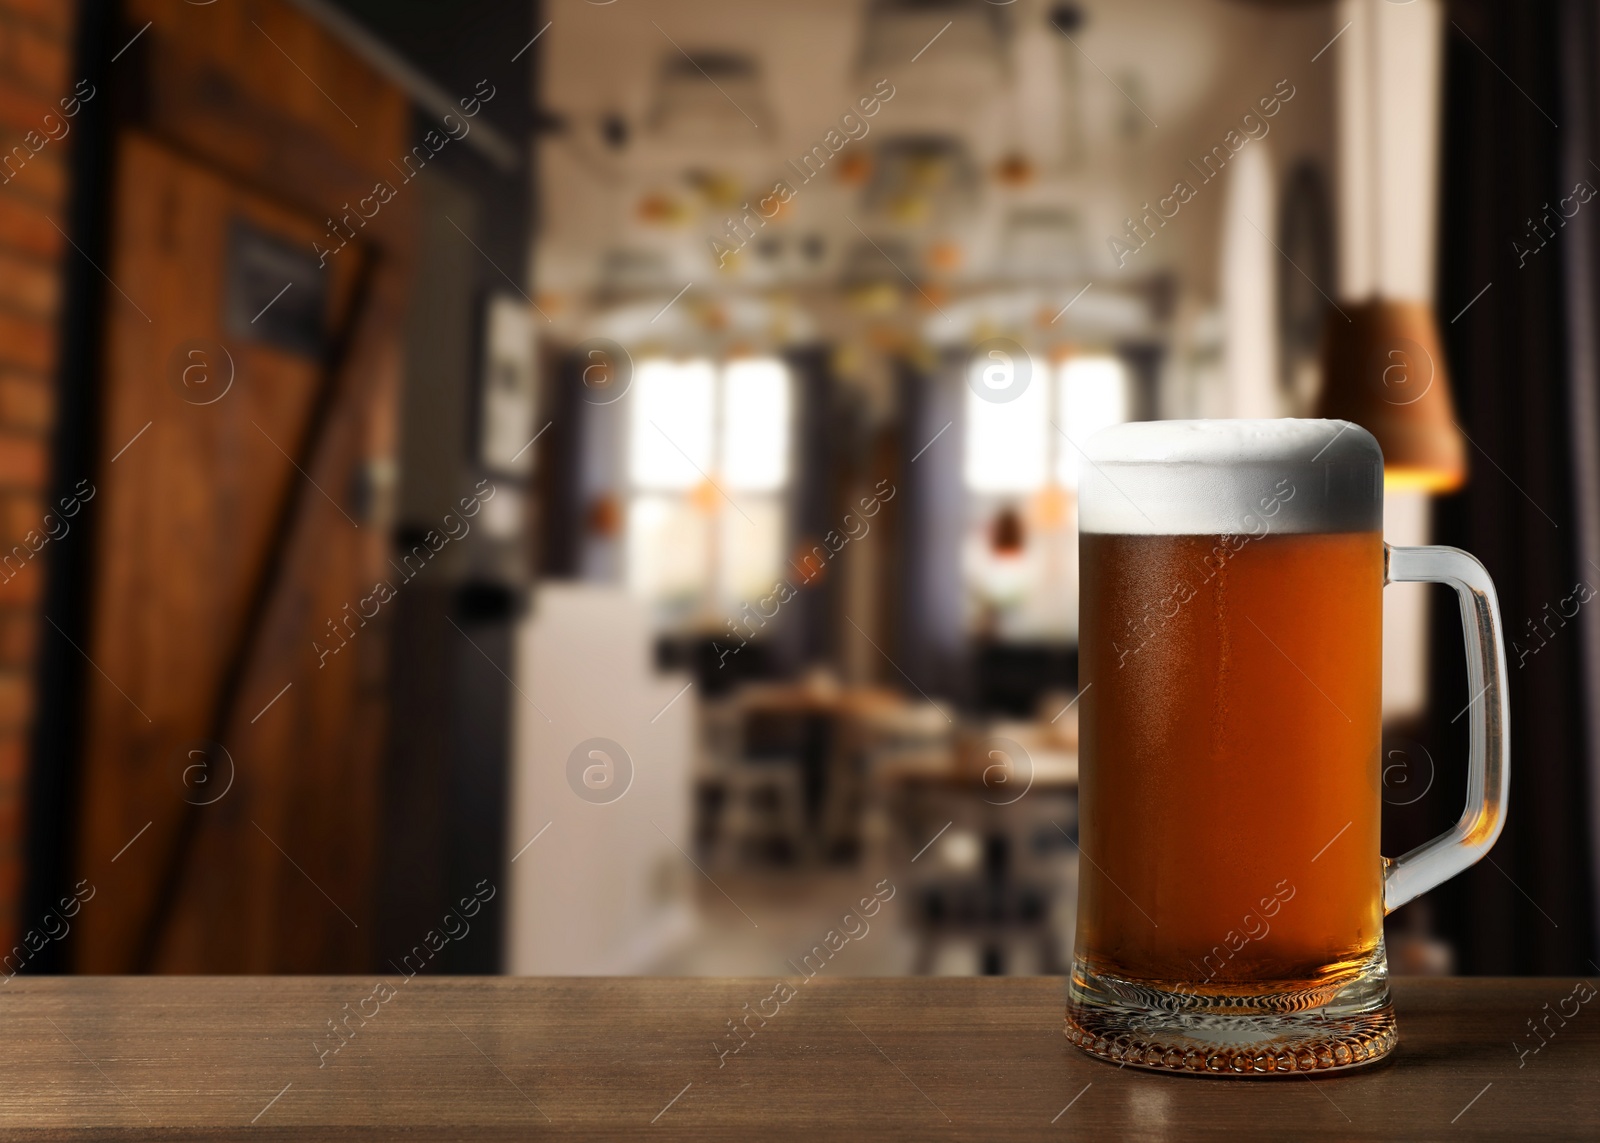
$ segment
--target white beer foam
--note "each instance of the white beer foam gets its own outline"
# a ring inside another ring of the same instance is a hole
[[[1129,423],[1103,430],[1087,440],[1080,477],[1079,527],[1082,533],[1193,535],[1382,531],[1382,450],[1369,432],[1348,421],[1299,419],[1241,420],[1181,420]]]

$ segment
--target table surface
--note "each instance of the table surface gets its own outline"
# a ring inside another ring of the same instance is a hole
[[[1059,978],[829,979],[819,974],[780,1003],[769,979],[302,977],[13,978],[0,993],[8,1034],[0,1044],[0,1131],[5,1137],[220,1138],[249,1134],[292,1138],[609,1139],[646,1134],[685,1139],[1183,1138],[1600,1138],[1600,1012],[1576,1000],[1594,990],[1567,978],[1395,980],[1401,1039],[1395,1055],[1370,1069],[1317,1079],[1218,1080],[1147,1073],[1091,1060],[1062,1036],[1063,983]],[[775,1014],[737,1051],[727,1023],[759,1008]],[[337,1052],[333,1020],[351,1029]]]

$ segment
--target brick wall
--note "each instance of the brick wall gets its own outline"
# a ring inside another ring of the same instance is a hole
[[[0,556],[10,552],[32,530],[42,530],[49,475],[49,434],[52,427],[61,284],[60,259],[70,249],[52,221],[66,227],[67,160],[75,121],[63,115],[63,104],[75,83],[70,73],[75,5],[71,0],[0,0]],[[18,912],[23,891],[24,791],[33,700],[32,674],[39,631],[45,547],[18,572],[13,565],[0,570],[0,948],[11,948],[20,926]]]

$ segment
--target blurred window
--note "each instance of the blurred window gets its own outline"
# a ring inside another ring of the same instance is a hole
[[[1081,445],[1098,430],[1125,422],[1129,415],[1128,378],[1124,364],[1113,355],[1075,355],[1058,366],[1053,376],[1035,376],[1018,398],[1005,402],[988,401],[969,385],[966,397],[966,433],[965,477],[968,490],[981,494],[1029,493],[1046,487],[1050,473],[1062,487],[1077,489]],[[999,369],[1009,372],[1011,365],[977,360],[971,367],[976,371]]]
[[[1056,459],[1056,477],[1063,486],[1074,489],[1078,488],[1081,454],[1072,442],[1082,446],[1095,432],[1127,421],[1129,416],[1129,396],[1126,370],[1121,361],[1112,356],[1086,355],[1070,358],[1060,368],[1057,379],[1057,406],[1061,413],[1059,422],[1069,440],[1059,440]]]
[[[627,524],[627,581],[631,590],[655,604],[660,625],[671,628],[712,627],[747,603],[769,594],[780,576],[785,532],[784,493],[790,479],[793,385],[786,366],[775,358],[740,358],[718,366],[703,358],[674,361],[656,357],[639,362],[632,403],[627,463],[630,491]]]
[[[1044,486],[1048,472],[1048,458],[1053,432],[1049,423],[1049,387],[1035,374],[1019,396],[1007,402],[991,401],[976,390],[986,386],[982,376],[968,386],[966,400],[966,481],[969,488],[980,493],[1018,493]],[[979,374],[1012,373],[1013,363],[974,360],[971,368]],[[1009,375],[993,388],[1003,390],[1010,381]]]
[[[693,607],[710,578],[711,519],[683,497],[644,494],[635,496],[629,508],[627,524],[629,587],[637,594],[669,606]]]
[[[635,489],[687,490],[704,480],[712,462],[714,373],[710,363],[700,359],[680,363],[657,359],[640,363],[631,425],[630,476]]]
[[[1082,460],[1080,447],[1097,431],[1129,419],[1131,399],[1127,370],[1119,358],[1105,354],[1078,354],[1051,368],[1035,359],[1033,379],[1016,399],[996,403],[979,395],[983,379],[968,387],[965,410],[965,478],[968,505],[963,560],[970,629],[1003,641],[1076,641],[1077,629],[1076,493]],[[977,361],[974,369],[1010,369],[1011,363]],[[1002,388],[1010,378],[1000,378],[989,387]]]
[[[731,490],[772,491],[786,484],[788,469],[788,436],[790,420],[790,391],[787,370],[775,359],[747,359],[729,363],[722,372],[722,474]]]

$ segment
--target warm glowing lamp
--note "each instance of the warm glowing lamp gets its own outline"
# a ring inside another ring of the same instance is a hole
[[[999,511],[991,523],[990,534],[990,545],[994,555],[1002,557],[1013,557],[1022,555],[1026,545],[1024,524],[1020,515],[1014,507],[1006,506]]]
[[[1460,487],[1467,474],[1465,438],[1456,423],[1445,360],[1432,307],[1423,302],[1376,298],[1329,311],[1323,339],[1323,386],[1316,416],[1353,421],[1373,434],[1384,451],[1386,489],[1445,493]]]

